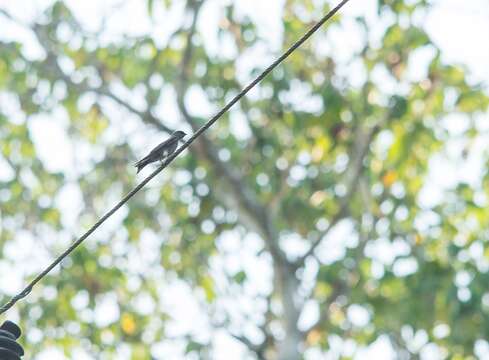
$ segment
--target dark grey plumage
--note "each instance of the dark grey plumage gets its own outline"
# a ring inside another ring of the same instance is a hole
[[[147,156],[135,163],[135,165],[137,168],[137,173],[139,173],[142,168],[151,163],[157,161],[162,161],[173,153],[174,153],[178,146],[178,142],[186,135],[183,131],[175,131],[169,138],[154,148]]]

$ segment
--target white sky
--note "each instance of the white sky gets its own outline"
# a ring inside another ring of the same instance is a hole
[[[425,24],[426,29],[443,51],[443,59],[447,62],[462,64],[469,68],[472,81],[489,83],[489,46],[485,45],[489,36],[489,8],[487,0],[432,0],[433,7]],[[178,2],[168,11],[156,10],[161,21],[151,24],[146,15],[145,1],[135,0],[120,1],[68,0],[68,4],[78,18],[89,31],[96,32],[105,16],[109,31],[100,37],[108,42],[123,33],[134,35],[151,34],[162,47],[166,44],[168,33],[182,22],[182,2]],[[29,120],[32,134],[41,134],[37,128],[49,129],[50,137],[39,135],[34,139],[41,158],[50,170],[61,170],[74,175],[81,164],[90,162],[90,150],[75,153],[65,133],[66,115],[58,112],[55,122],[41,115]],[[276,55],[282,34],[281,17],[283,0],[238,0],[238,12],[249,16],[258,24],[259,32],[270,44],[257,46],[237,62],[237,66],[245,70],[257,65],[265,67]],[[218,280],[221,272],[244,269],[255,283],[255,288],[246,290],[250,296],[267,292],[269,287],[270,270],[265,260],[255,258],[255,250],[260,247],[260,239],[246,239],[246,244],[255,244],[243,250],[240,246],[239,234],[226,232],[217,242],[223,255],[215,259],[212,266]],[[462,178],[476,184],[482,169],[480,165],[481,154],[487,143],[481,140],[470,160],[462,163],[458,156],[460,146],[456,142],[450,145],[453,156],[440,155],[431,162],[432,173],[424,191],[428,196],[420,196],[420,201],[429,206],[443,198],[440,189],[451,186]],[[189,333],[204,334],[210,327],[207,318],[198,312],[198,301],[185,283],[175,281],[161,290],[173,295],[164,301],[165,309],[171,309],[176,321],[168,328],[171,335]],[[361,43],[352,21],[353,16],[367,15],[372,27],[383,27],[375,18],[375,0],[352,0],[341,12],[344,18],[342,29],[337,31],[338,45],[333,42],[320,51],[330,52],[334,49],[338,57],[347,59]],[[16,261],[20,276],[1,282],[0,289],[10,295],[22,287],[22,275],[38,270],[50,258],[49,251],[32,251],[34,240],[28,233],[20,233],[14,245],[5,247],[6,256]],[[233,49],[220,43],[217,38],[217,25],[220,20],[222,7],[229,0],[207,0],[198,28],[204,36],[205,47],[212,54],[222,53],[224,57],[234,57]],[[52,1],[40,0],[25,2],[0,0],[0,7],[26,22],[32,20]],[[0,16],[0,38],[15,39],[25,44],[25,51],[33,57],[39,56],[39,51],[29,32],[6,22]],[[211,335],[216,349],[215,359],[226,359],[231,352],[234,358],[244,358],[244,348],[223,332],[219,330]],[[379,359],[392,359],[394,354],[386,338],[379,338],[373,345],[356,353],[356,359],[374,358]],[[101,300],[97,307],[98,321],[115,322],[119,315],[110,296]],[[327,359],[335,359],[341,354],[347,356],[355,350],[355,345],[336,337],[330,337],[331,351],[327,354]],[[403,249],[401,244],[389,246],[379,241],[371,244],[372,254],[383,254],[379,262],[392,258]],[[76,208],[81,200],[77,188],[68,184],[63,191],[74,199],[72,209],[65,209],[67,225],[75,223],[77,218]],[[158,344],[157,351],[166,359],[181,358],[182,344],[169,343]],[[139,131],[139,136],[133,145],[143,152],[148,142],[148,134],[129,121],[125,131]],[[362,306],[349,308],[348,314],[357,322],[368,321],[369,314]],[[176,115],[170,91],[168,103],[162,104],[159,115],[174,119]],[[208,115],[214,111],[201,94],[196,93],[191,99],[200,103],[201,115]],[[318,253],[328,262],[341,257],[347,242],[337,245],[338,253]],[[57,349],[46,349],[45,354],[37,359],[65,359]],[[447,120],[455,135],[464,122],[459,116]],[[423,359],[436,359],[437,349],[426,345],[422,352]],[[300,321],[307,323],[317,315],[312,303]],[[306,355],[308,359],[323,359],[325,355],[312,348]],[[70,240],[69,233],[54,238],[58,246]],[[423,334],[413,334],[413,344],[417,342],[423,347]],[[244,303],[239,305],[252,313],[256,310],[253,303]],[[349,224],[345,223],[338,227],[336,233],[348,233]],[[78,360],[91,358],[81,350],[72,358]],[[9,273],[6,263],[0,261],[0,273]],[[487,354],[487,346],[481,343],[478,347],[480,354]],[[400,271],[411,271],[413,264],[404,264]],[[153,242],[149,234],[144,246],[151,248]],[[0,160],[0,178],[12,176],[3,171]],[[233,299],[221,303],[232,310]],[[122,349],[119,358],[128,358],[127,349]],[[158,142],[157,134],[149,134],[152,143]],[[216,285],[226,288],[225,280],[218,281]],[[0,106],[10,102],[0,96]],[[240,71],[244,76],[241,80],[245,83],[247,71]],[[53,244],[48,242],[45,249],[53,248]],[[239,314],[236,314],[236,324],[240,322]],[[458,178],[446,174],[461,174]],[[313,264],[309,270],[314,276]],[[253,328],[247,332],[253,337]]]

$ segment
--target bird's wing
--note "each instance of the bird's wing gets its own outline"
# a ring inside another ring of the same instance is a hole
[[[170,145],[176,141],[177,140],[173,137],[171,137],[169,138],[160,144],[151,151],[149,155],[152,155],[161,154],[163,150],[170,146]]]
[[[166,156],[169,156],[174,153],[178,146],[178,141],[176,138],[175,141],[172,143],[167,145],[169,146],[166,149]]]

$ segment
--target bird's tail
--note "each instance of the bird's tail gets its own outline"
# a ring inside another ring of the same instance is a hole
[[[149,162],[147,158],[143,158],[134,164],[134,165],[137,169],[137,173],[139,173],[145,166],[149,164]]]

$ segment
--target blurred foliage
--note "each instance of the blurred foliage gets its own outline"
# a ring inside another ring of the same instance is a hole
[[[400,357],[416,357],[428,346],[435,346],[443,358],[470,359],[477,340],[487,338],[489,320],[487,202],[489,179],[485,167],[477,186],[458,180],[434,206],[422,205],[421,197],[433,157],[449,153],[454,136],[443,123],[449,113],[468,124],[458,136],[464,144],[459,163],[470,157],[483,132],[476,119],[487,112],[489,99],[480,85],[467,82],[465,69],[443,62],[441,53],[415,18],[427,11],[427,1],[378,0],[378,18],[392,18],[378,42],[367,40],[348,63],[337,60],[332,44],[327,56],[321,46],[341,37],[342,17],[338,16],[261,83],[255,95],[245,98],[235,111],[246,135],[236,131],[229,114],[206,135],[218,159],[203,155],[198,144],[162,175],[163,180],[146,188],[122,210],[120,225],[97,234],[62,264],[63,271],[53,272],[17,309],[28,336],[23,338],[31,358],[51,345],[61,348],[70,359],[74,348],[81,348],[96,358],[122,358],[120,348],[129,349],[131,359],[148,359],[155,346],[167,339],[166,326],[172,317],[164,305],[164,283],[178,278],[190,285],[214,327],[237,326],[225,313],[220,300],[230,295],[217,284],[211,261],[222,256],[215,242],[224,233],[239,235],[241,249],[247,249],[246,235],[256,231],[243,220],[239,201],[225,201],[236,196],[224,179],[222,167],[238,172],[240,184],[269,218],[276,235],[264,240],[255,258],[265,260],[276,272],[285,261],[294,287],[298,313],[309,299],[318,306],[320,319],[309,328],[299,330],[304,349],[329,350],[332,335],[364,347],[385,334]],[[170,125],[154,115],[168,86],[179,96],[192,86],[202,90],[209,102],[220,107],[245,84],[237,80],[259,74],[261,66],[246,74],[236,74],[237,60],[257,45],[268,45],[252,20],[239,14],[232,3],[221,9],[217,38],[235,50],[236,58],[208,52],[198,30],[193,37],[190,58],[185,61],[189,23],[176,30],[164,45],[149,35],[108,41],[83,29],[66,5],[56,1],[31,28],[44,53],[38,59],[29,58],[20,43],[0,41],[0,95],[20,108],[9,112],[0,108],[0,154],[3,167],[11,170],[0,181],[0,264],[15,269],[17,262],[4,251],[20,242],[17,234],[27,231],[36,239],[51,239],[39,246],[54,256],[89,225],[137,181],[129,162],[136,157],[125,123],[112,109],[116,106],[136,117],[142,133],[158,130],[163,138]],[[32,116],[60,114],[68,119],[64,127],[75,149],[93,149],[89,167],[69,173],[52,171],[40,158],[30,123]],[[281,344],[281,334],[276,329],[293,316],[272,303],[287,296],[274,279],[271,293],[246,295],[253,279],[244,267],[226,274],[229,293],[268,303],[261,319],[249,322],[266,340],[250,352],[273,359]],[[343,255],[327,262],[322,255],[332,252],[325,243],[305,261],[283,245],[286,260],[278,260],[272,248],[292,233],[308,246],[323,237],[336,217],[339,226],[352,225]],[[284,7],[282,48],[288,48],[328,6],[322,1],[288,0]],[[59,193],[69,183],[81,191],[83,204],[75,228],[66,226]],[[189,334],[182,338],[187,355],[213,357],[207,340]],[[97,312],[107,300],[118,310],[117,322],[97,323]],[[177,2],[147,0],[148,19],[156,21],[155,9],[175,7]],[[359,305],[370,319],[361,326],[348,313]],[[368,20],[358,17],[354,23],[366,40],[371,38]],[[421,50],[432,54],[427,67],[411,65]],[[300,288],[306,272],[316,274],[310,292]],[[144,109],[131,104],[131,97],[144,93]],[[199,1],[189,1],[185,10],[192,14],[201,9]],[[158,244],[150,257],[145,254],[148,237]],[[181,126],[199,126],[206,120],[196,116]],[[151,306],[150,313],[135,305],[143,297]],[[426,74],[413,81],[412,72]],[[254,221],[259,223],[262,216],[256,212]],[[3,303],[11,294],[0,294]],[[35,274],[27,271],[25,282]],[[487,151],[481,161],[488,164]],[[129,96],[121,96],[121,87]]]

